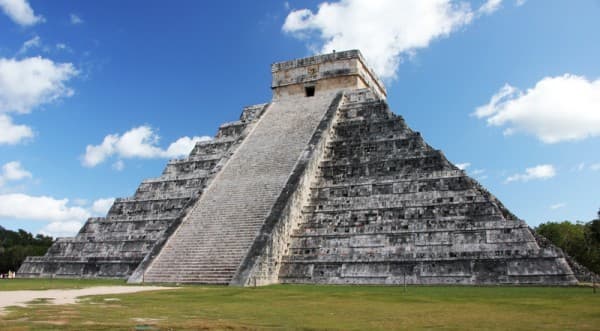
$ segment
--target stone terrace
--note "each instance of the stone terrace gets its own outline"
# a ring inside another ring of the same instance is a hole
[[[282,191],[297,162],[329,106],[334,98],[335,93],[323,93],[310,98],[302,96],[277,100],[270,105],[252,131],[188,216],[177,231],[169,240],[158,257],[154,261],[144,276],[144,280],[150,282],[182,282],[228,284],[231,280],[258,234],[269,212]]]
[[[133,197],[116,199],[107,216],[100,218],[90,218],[74,238],[59,238],[43,257],[28,257],[17,273],[22,277],[91,277],[128,278],[146,257],[152,252],[159,249],[172,231],[178,226],[189,208],[195,203],[226,161],[245,138],[253,125],[261,115],[267,105],[258,105],[245,108],[239,121],[225,124],[221,126],[214,140],[198,143],[187,158],[179,160],[170,160],[161,177],[144,180],[138,188]]]
[[[321,167],[318,182],[312,189],[312,200],[304,206],[304,220],[292,236],[288,254],[283,260],[279,281],[286,283],[365,284],[492,284],[510,283],[543,284],[572,284],[576,281],[561,252],[553,247],[540,248],[526,224],[507,211],[500,202],[464,173],[446,160],[443,154],[425,143],[419,133],[409,130],[402,118],[389,111],[386,103],[369,90],[357,90],[347,95],[347,101],[340,110],[341,114]]]

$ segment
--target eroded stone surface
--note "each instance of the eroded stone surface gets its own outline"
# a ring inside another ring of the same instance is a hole
[[[90,218],[74,238],[59,238],[50,248],[44,257],[28,257],[18,271],[19,277],[92,277],[127,278],[139,267],[141,262],[157,252],[168,237],[177,227],[182,219],[202,194],[205,189],[245,138],[250,129],[261,115],[267,105],[263,104],[245,108],[239,121],[223,124],[213,140],[198,143],[187,158],[169,161],[161,177],[143,180],[133,197],[116,199],[107,216],[100,218]]]
[[[386,103],[368,89],[348,93],[329,145],[321,164],[319,178],[312,190],[312,200],[303,206],[305,218],[293,235],[288,255],[284,258],[279,281],[289,283],[367,284],[498,284],[506,283],[535,284],[572,284],[576,281],[561,252],[553,247],[540,248],[527,225],[505,209],[499,201],[445,158],[443,154],[427,145],[419,134],[408,128],[403,119],[389,111]]]
[[[181,282],[227,284],[247,286],[277,283],[371,284],[573,284],[577,282],[562,252],[534,235],[524,222],[512,214],[492,195],[425,142],[419,133],[411,130],[402,118],[389,111],[384,86],[366,64],[358,51],[348,51],[273,64],[273,102],[245,109],[239,121],[222,125],[214,140],[197,144],[188,158],[170,161],[161,177],[143,181],[133,197],[116,200],[106,218],[91,218],[75,238],[57,240],[44,257],[29,257],[19,271],[20,277],[128,277],[131,282]]]
[[[249,135],[212,184],[165,246],[146,272],[144,279],[151,282],[186,282],[228,284],[231,280],[261,229],[267,216],[284,188],[288,178],[335,95],[331,93],[322,93],[310,98],[298,97],[275,100],[271,103]]]

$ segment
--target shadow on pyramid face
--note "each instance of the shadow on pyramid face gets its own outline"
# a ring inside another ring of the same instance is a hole
[[[117,199],[106,217],[89,219],[75,238],[59,239],[43,257],[29,257],[17,273],[22,277],[109,277],[128,278],[132,282],[162,282],[228,284],[246,286],[280,283],[359,284],[573,284],[576,280],[561,251],[549,245],[541,246],[525,223],[515,217],[494,197],[425,142],[419,133],[411,130],[401,117],[391,112],[386,102],[386,89],[357,51],[346,51],[272,64],[273,102],[245,108],[239,120],[222,125],[213,140],[198,143],[187,158],[170,161],[161,176],[143,181],[132,198]]]

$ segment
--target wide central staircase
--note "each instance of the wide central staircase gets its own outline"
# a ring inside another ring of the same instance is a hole
[[[143,282],[165,282],[229,284],[258,234],[267,216],[284,189],[290,175],[335,96],[333,92],[320,94],[309,98],[302,96],[273,101],[245,140],[207,189],[177,230],[169,239],[160,253],[145,272]]]

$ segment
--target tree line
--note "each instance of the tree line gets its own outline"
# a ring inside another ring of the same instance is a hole
[[[30,233],[24,230],[20,229],[17,231],[8,230],[0,226],[0,274],[5,274],[9,271],[16,271],[27,256],[35,256],[44,255],[53,242],[53,238],[49,236],[45,236],[40,234],[34,236]]]
[[[555,245],[559,247],[579,263],[595,273],[600,275],[600,211],[599,209],[597,219],[585,223],[581,222],[572,223],[568,221],[558,222],[549,222],[540,224],[536,229],[536,232],[548,239]]]

